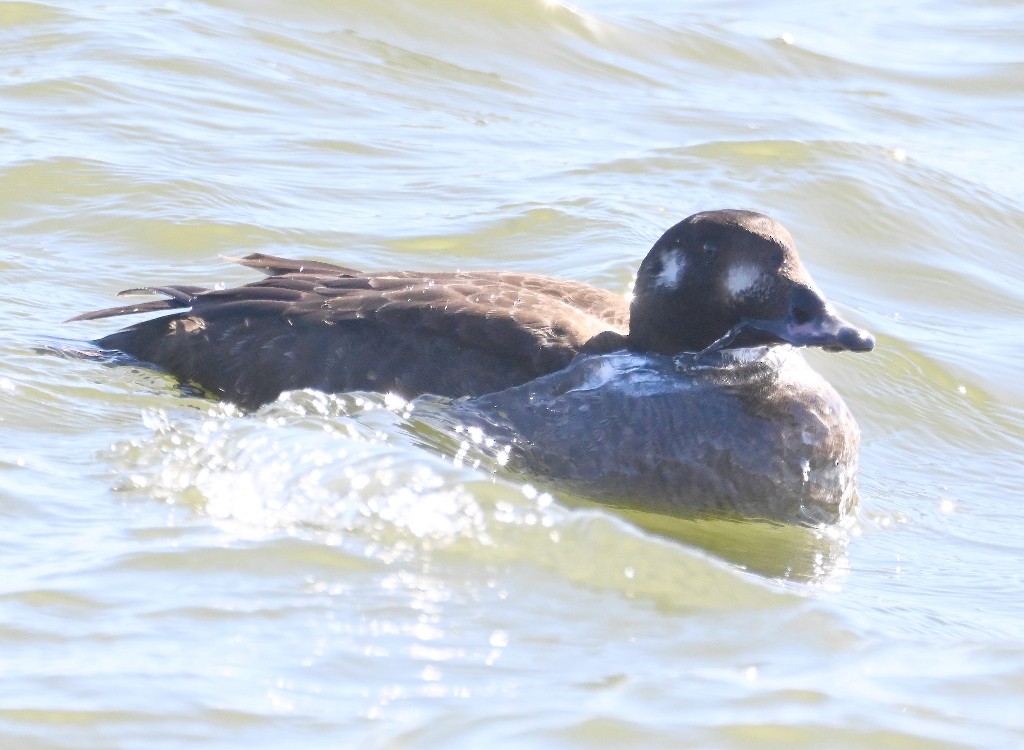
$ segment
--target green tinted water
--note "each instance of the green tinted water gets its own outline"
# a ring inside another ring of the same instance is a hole
[[[9,747],[716,747],[1005,747],[1024,740],[1024,592],[1020,496],[1024,417],[1019,352],[1022,262],[1022,8],[1008,3],[808,8],[793,4],[547,3],[266,3],[6,3],[0,7],[0,203],[3,336],[0,372],[0,739]],[[872,355],[809,355],[858,415],[863,432],[860,517],[849,530],[819,531],[621,514],[492,474],[469,447],[458,462],[427,449],[416,425],[376,400],[297,394],[248,417],[187,395],[160,373],[38,354],[53,337],[84,339],[111,330],[110,324],[60,326],[71,314],[108,305],[117,290],[142,283],[239,283],[254,276],[219,257],[261,251],[376,268],[513,268],[571,277],[623,292],[653,239],[692,211],[730,206],[774,214],[794,233],[808,269],[842,313],[880,337]]]

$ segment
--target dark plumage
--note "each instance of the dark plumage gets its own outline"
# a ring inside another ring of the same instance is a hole
[[[785,342],[837,349],[868,350],[874,345],[870,336],[840,319],[813,285],[786,231],[770,217],[751,212],[727,210],[698,213],[672,227],[657,241],[640,267],[631,304],[619,295],[577,282],[509,272],[363,272],[323,262],[289,260],[253,253],[238,262],[266,273],[264,279],[233,289],[215,290],[183,285],[136,288],[121,294],[156,293],[167,299],[87,313],[71,320],[85,320],[172,309],[172,314],[147,320],[97,340],[98,346],[125,352],[245,407],[255,407],[290,389],[313,388],[329,392],[356,390],[394,391],[408,398],[425,392],[448,396],[474,396],[510,388],[564,368],[580,353],[603,353],[621,349],[668,355],[710,347],[738,347]]]
[[[589,498],[624,507],[671,515],[713,512],[813,525],[840,521],[854,506],[859,432],[854,417],[834,389],[790,346],[744,348],[672,357],[628,352],[579,357],[564,369],[511,389],[453,403],[447,413],[463,425],[475,425],[505,451],[509,468],[549,479]]]

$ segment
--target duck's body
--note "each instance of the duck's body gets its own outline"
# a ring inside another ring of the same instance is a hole
[[[850,511],[854,497],[860,429],[838,393],[790,346],[726,350],[675,357],[626,352],[580,357],[566,368],[520,386],[452,405],[458,421],[477,426],[509,450],[511,468],[546,477],[583,495],[616,505],[670,515],[709,511],[801,524],[834,523]]]
[[[190,307],[189,312],[148,320],[98,340],[100,346],[133,354],[244,407],[254,407],[275,399],[282,391],[307,388],[331,392],[359,390],[394,392],[406,397],[427,393],[448,396],[478,395],[508,388],[562,368],[593,340],[594,352],[610,336],[623,339],[630,311],[624,297],[579,283],[533,275],[498,272],[420,273],[362,273],[331,264],[294,261],[252,254],[240,262],[268,272],[266,279],[230,290],[200,290],[190,287],[164,287],[140,291],[168,293],[169,299],[150,304],[159,308]],[[153,309],[142,306],[99,312],[100,316]]]

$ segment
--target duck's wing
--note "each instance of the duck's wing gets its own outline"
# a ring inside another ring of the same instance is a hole
[[[344,324],[350,321],[372,321],[382,326],[448,337],[467,347],[509,356],[527,356],[536,349],[577,349],[592,337],[606,330],[624,332],[628,324],[628,307],[623,297],[582,283],[528,274],[501,272],[413,273],[399,272],[335,278],[317,285],[284,313],[288,319],[316,324]]]
[[[162,310],[180,310],[177,314],[148,320],[98,340],[99,345],[127,352],[221,393],[239,403],[252,404],[274,398],[282,390],[296,388],[397,390],[407,395],[428,392],[454,396],[476,394],[518,383],[564,366],[591,337],[609,330],[625,332],[629,309],[623,297],[583,284],[533,275],[498,272],[417,273],[409,272],[366,274],[333,264],[291,260],[256,254],[239,261],[270,274],[259,281],[229,289],[176,286],[147,287],[126,293],[161,293],[166,299],[86,313],[72,320],[88,320]]]
[[[628,326],[628,306],[623,296],[584,284],[537,275],[506,272],[364,273],[350,268],[319,261],[301,261],[254,253],[235,261],[268,274],[265,279],[225,290],[186,285],[145,286],[122,291],[117,296],[164,295],[163,299],[91,311],[70,318],[67,323],[170,310],[191,310],[192,315],[208,321],[236,316],[279,315],[290,324],[335,325],[359,320],[451,337],[462,344],[498,353],[510,348],[521,353],[520,346],[580,346],[596,334],[609,330],[623,333]]]

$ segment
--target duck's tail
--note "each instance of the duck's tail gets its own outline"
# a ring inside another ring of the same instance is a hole
[[[170,310],[191,308],[198,295],[213,291],[206,287],[185,285],[139,287],[118,292],[118,297],[149,295],[162,295],[166,298],[137,304],[125,305],[82,313],[64,322],[75,322]],[[260,271],[269,276],[309,275],[360,276],[361,272],[342,266],[320,261],[296,260],[258,253],[252,253],[241,258],[225,257],[229,260]]]

